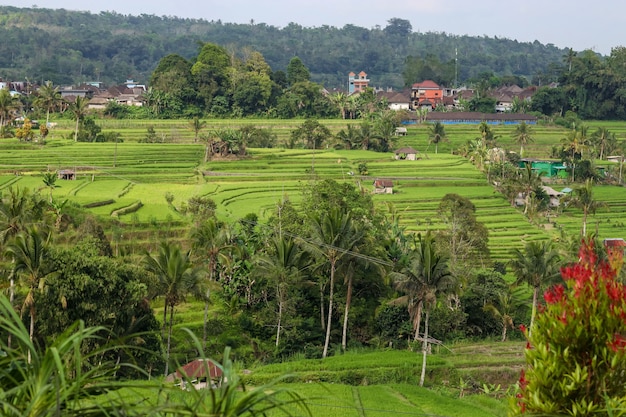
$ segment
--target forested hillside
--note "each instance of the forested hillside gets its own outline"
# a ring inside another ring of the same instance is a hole
[[[345,87],[348,71],[367,71],[374,86],[399,88],[416,81],[414,77],[428,78],[429,72],[440,82],[451,84],[456,80],[463,82],[484,72],[527,77],[529,81],[551,81],[543,75],[550,73],[551,64],[562,64],[565,51],[550,44],[524,43],[508,39],[453,35],[454,27],[450,27],[450,33],[415,33],[409,22],[400,16],[389,20],[385,27],[365,28],[349,24],[342,27],[304,27],[296,23],[280,28],[252,21],[248,24],[242,24],[149,15],[133,16],[107,12],[95,13],[1,6],[0,14],[0,77],[13,80],[51,81],[55,84],[69,84],[95,80],[114,85],[130,77],[146,83],[161,58],[172,53],[191,59],[197,55],[200,43],[211,42],[225,47],[234,54],[241,55],[251,50],[259,51],[274,71],[285,70],[291,58],[298,55],[311,72],[311,80],[329,87]],[[406,69],[406,62],[411,63],[412,69]]]

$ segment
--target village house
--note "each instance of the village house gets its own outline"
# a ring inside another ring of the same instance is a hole
[[[626,247],[626,241],[622,238],[607,238],[603,240],[603,243],[606,249],[607,253],[616,253],[620,252],[623,254],[624,250]]]
[[[179,381],[181,388],[185,389],[187,381],[193,383],[195,389],[209,388],[218,386],[223,376],[223,371],[216,362],[210,359],[197,359],[180,367],[173,373],[166,377],[166,381],[170,382]]]
[[[367,74],[362,70],[357,76],[354,72],[349,72],[348,87],[348,94],[350,95],[356,93],[360,93],[370,86],[369,85],[370,80],[367,78]]]
[[[374,182],[374,193],[377,194],[392,194],[393,192],[393,181],[385,179],[376,179]]]
[[[430,110],[434,109],[439,105],[443,105],[443,88],[433,81],[431,80],[426,80],[422,82],[413,84],[411,88],[411,105],[412,109],[426,108]]]
[[[377,97],[386,99],[388,104],[389,109],[398,111],[403,110],[409,111],[411,103],[409,96],[411,94],[407,91],[397,92],[390,89],[386,91],[381,91],[377,92]]]
[[[411,147],[402,147],[394,152],[396,161],[397,160],[415,160],[419,159],[416,155],[420,152]]]
[[[112,87],[105,90],[101,90],[89,101],[88,106],[91,109],[102,109],[106,108],[107,104],[112,101],[120,105],[135,106],[142,106],[144,102],[143,97],[146,90],[145,85],[135,83],[131,80],[127,80],[124,84]]]
[[[491,95],[492,97],[496,99],[496,104],[495,111],[499,113],[504,113],[513,111],[514,103],[516,99],[521,102],[530,101],[532,96],[536,90],[536,87],[531,87],[524,89],[516,85],[510,86],[503,86],[495,90]]]
[[[532,171],[536,173],[543,178],[550,179],[566,179],[568,176],[568,168],[561,161],[553,160],[543,160],[531,158],[521,158],[518,163],[520,168],[525,168],[529,164],[530,164]]]
[[[565,193],[561,192],[559,192],[548,186],[541,186],[541,187],[544,192],[549,198],[549,202],[548,204],[550,208],[556,208],[560,206],[560,198],[566,195]]]

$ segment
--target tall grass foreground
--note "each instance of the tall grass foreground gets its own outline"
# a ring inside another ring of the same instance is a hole
[[[157,379],[149,381],[123,380],[116,377],[117,370],[127,366],[135,368],[132,363],[120,363],[114,353],[126,347],[117,343],[83,354],[84,348],[91,339],[99,339],[108,332],[102,327],[86,327],[82,321],[76,322],[48,346],[42,348],[30,340],[28,330],[5,296],[0,294],[0,415],[7,417],[56,417],[95,416],[99,417],[120,416],[182,417],[186,416],[209,417],[263,416],[270,412],[272,416],[311,416],[303,397],[279,384],[281,377],[267,384],[248,390],[235,371],[227,348],[224,353],[223,362],[217,366],[222,370],[222,379],[208,388],[196,389],[191,381],[183,374],[186,390],[181,390],[180,386]],[[199,341],[189,332],[197,347],[201,347]]]

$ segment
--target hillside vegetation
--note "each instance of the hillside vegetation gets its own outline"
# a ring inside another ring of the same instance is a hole
[[[2,7],[0,11],[0,76],[9,80],[52,81],[56,84],[70,84],[97,80],[115,86],[130,76],[141,82],[147,82],[160,59],[169,54],[177,54],[189,59],[198,53],[198,43],[209,42],[221,45],[235,51],[251,49],[261,52],[273,71],[285,70],[292,57],[299,56],[312,73],[312,80],[329,88],[346,86],[348,72],[366,71],[376,86],[401,88],[406,82],[402,76],[406,58],[410,56],[422,58],[430,55],[442,63],[453,62],[457,49],[459,62],[458,79],[463,81],[489,70],[498,75],[516,75],[530,77],[547,71],[551,63],[562,63],[564,51],[550,44],[531,43],[502,38],[460,36],[453,33],[413,32],[410,23],[399,16],[374,28],[365,28],[347,24],[341,28],[327,26],[317,27],[304,27],[295,22],[281,28],[258,22],[243,24],[149,15],[133,16],[107,12],[97,14],[59,9]]]

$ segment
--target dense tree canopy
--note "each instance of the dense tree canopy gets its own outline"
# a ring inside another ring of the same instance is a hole
[[[197,52],[197,41],[233,46],[236,51],[248,46],[260,52],[274,71],[285,69],[295,55],[309,68],[312,81],[331,87],[345,86],[347,74],[351,71],[375,74],[380,85],[400,88],[405,82],[401,75],[406,57],[423,57],[430,53],[443,63],[450,63],[458,50],[460,82],[488,69],[500,74],[515,74],[530,77],[537,73],[546,71],[549,63],[560,63],[564,51],[552,45],[519,42],[512,39],[462,36],[445,33],[415,32],[405,16],[390,18],[384,27],[366,28],[348,24],[340,28],[328,26],[306,27],[293,23],[281,28],[261,23],[240,24],[150,15],[128,16],[112,12],[92,13],[38,8],[23,9],[5,6],[0,9],[0,34],[4,42],[0,46],[0,65],[6,77],[11,79],[50,80],[55,84],[71,84],[86,80],[100,80],[114,85],[129,76],[145,82],[163,57],[174,53],[190,61]]]

